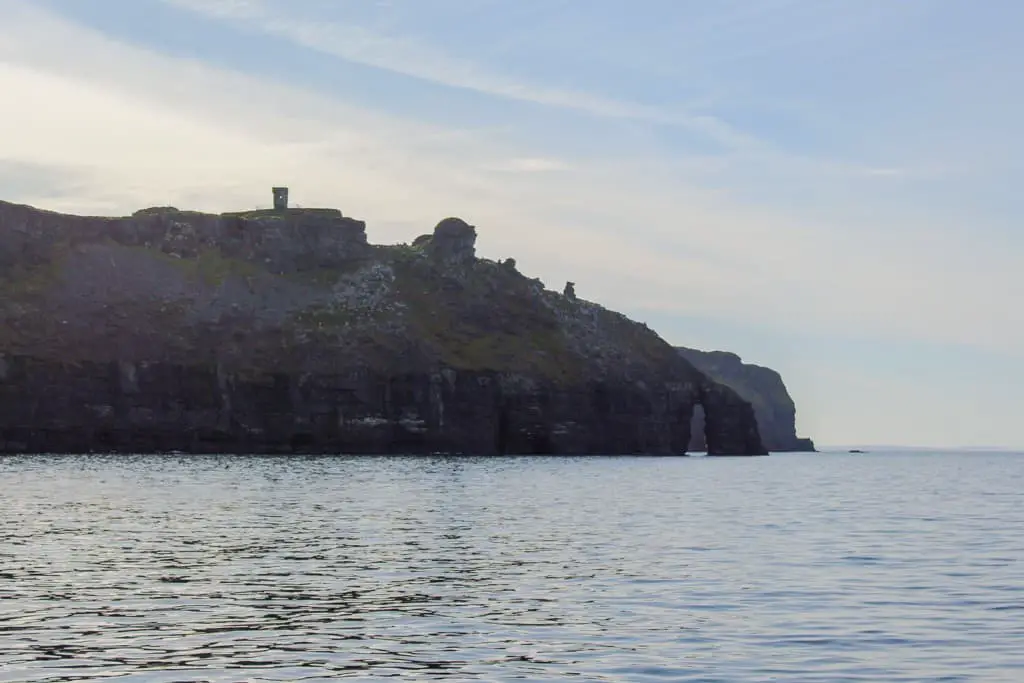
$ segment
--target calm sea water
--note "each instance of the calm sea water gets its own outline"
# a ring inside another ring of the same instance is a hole
[[[336,679],[670,681],[1024,681],[1024,456],[1005,454],[806,454],[753,459],[663,458],[347,458],[35,456],[0,458],[0,681],[324,681]]]

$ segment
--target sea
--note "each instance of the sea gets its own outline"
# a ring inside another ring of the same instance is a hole
[[[1024,454],[947,452],[775,454],[764,458],[654,457],[336,457],[37,455],[0,457],[0,681],[226,682],[363,680],[840,682],[969,681],[1020,683],[1024,676]]]

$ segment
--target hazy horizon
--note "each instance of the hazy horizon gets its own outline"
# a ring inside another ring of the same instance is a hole
[[[816,444],[816,448],[822,452],[835,450],[860,449],[883,451],[915,452],[972,453],[1017,453],[1024,454],[1024,449],[1001,446],[967,445],[938,446],[932,445],[909,445],[887,444],[852,443],[848,444]]]
[[[579,295],[646,323],[674,345],[730,351],[781,373],[798,408],[798,432],[820,443],[997,444],[982,448],[1024,449],[1017,424],[1024,407],[1024,312],[1017,299],[1024,290],[1024,233],[1019,229],[1023,99],[1013,87],[1024,56],[1016,31],[1024,17],[1024,5],[1008,2],[818,0],[590,2],[452,0],[349,3],[272,0],[0,0],[0,84],[7,96],[0,127],[11,132],[0,147],[0,199],[64,212],[112,215],[158,204],[218,212],[269,205],[271,185],[289,185],[294,205],[336,207],[367,222],[372,243],[408,242],[451,214],[478,226],[481,257],[516,257],[521,270],[556,289],[572,279]]]

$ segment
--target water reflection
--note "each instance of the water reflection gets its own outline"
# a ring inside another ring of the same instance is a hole
[[[663,459],[76,457],[0,458],[0,681],[271,681],[412,676],[418,679],[551,679],[569,675],[591,680],[935,680],[1018,680],[1024,663],[1015,646],[1024,640],[1024,549],[1015,530],[1024,518],[1015,496],[1024,475],[1024,461],[989,458],[946,478],[905,459],[790,457],[737,461]]]

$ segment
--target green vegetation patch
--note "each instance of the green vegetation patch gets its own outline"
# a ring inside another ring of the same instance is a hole
[[[297,312],[291,317],[293,323],[305,329],[312,330],[323,328],[334,329],[350,324],[358,320],[359,316],[357,311],[347,307],[339,306],[313,306]]]
[[[268,274],[266,270],[255,264],[243,259],[225,257],[218,248],[210,248],[201,252],[195,257],[176,257],[153,250],[149,250],[154,254],[160,256],[190,277],[200,280],[208,285],[218,286],[231,277],[243,278],[248,277],[264,276]]]
[[[457,277],[448,277],[428,263],[396,263],[395,297],[405,306],[409,334],[442,362],[456,368],[530,373],[550,379],[567,381],[581,376],[583,360],[572,351],[554,314],[539,301],[524,279],[502,271],[497,267],[473,268]]]
[[[274,217],[283,219],[288,210],[266,209],[258,209],[234,212],[226,212],[220,215],[227,216],[245,218],[261,218]]]
[[[23,264],[16,264],[0,272],[0,294],[7,300],[29,300],[44,294],[59,281],[61,269],[63,265],[64,259],[58,258],[49,262],[33,266],[27,266]]]

